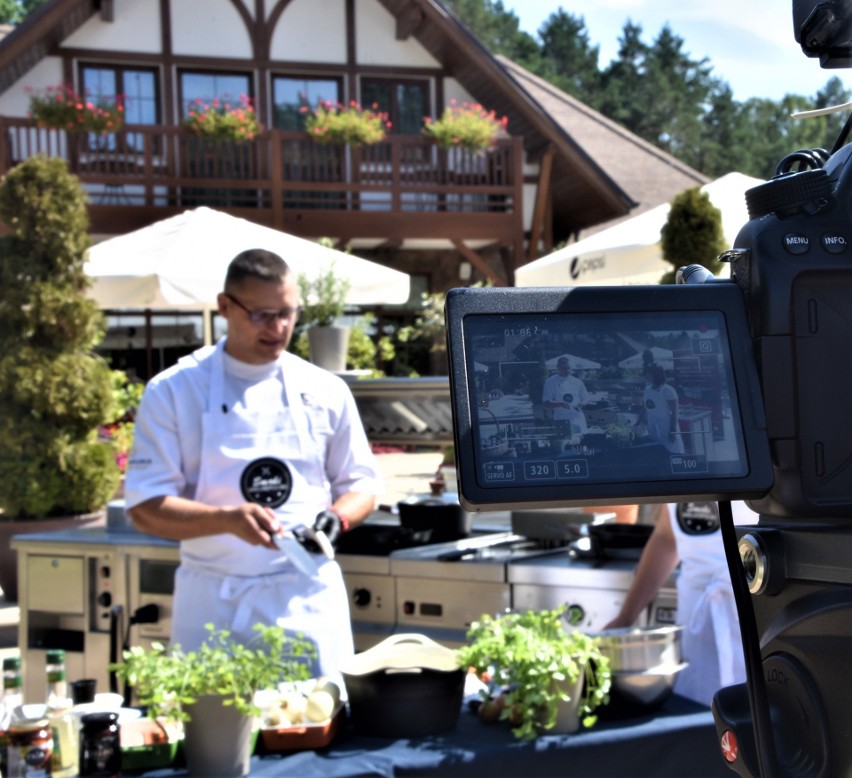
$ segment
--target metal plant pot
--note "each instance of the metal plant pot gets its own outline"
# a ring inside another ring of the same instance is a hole
[[[189,776],[221,776],[225,778],[240,778],[249,774],[252,745],[252,718],[242,713],[233,706],[224,706],[221,695],[200,695],[195,703],[186,707],[191,720],[186,722],[183,746]]]
[[[308,327],[307,331],[311,363],[333,372],[345,372],[350,332],[350,327],[326,326],[315,326]]]

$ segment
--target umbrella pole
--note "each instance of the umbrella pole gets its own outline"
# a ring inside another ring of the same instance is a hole
[[[205,306],[203,312],[203,343],[205,346],[212,345],[212,323],[213,309],[209,306]]]

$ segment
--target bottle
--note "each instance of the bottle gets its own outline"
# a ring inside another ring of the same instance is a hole
[[[2,704],[0,704],[0,775],[9,776],[7,757],[8,751],[8,731],[15,718],[15,712],[23,703],[23,685],[20,656],[3,658],[3,691]]]
[[[53,737],[53,747],[51,763],[52,775],[59,778],[73,778],[78,775],[79,757],[79,736],[76,717],[71,712],[72,702],[68,694],[65,664],[65,652],[61,649],[48,649],[46,656],[47,694],[47,716]]]

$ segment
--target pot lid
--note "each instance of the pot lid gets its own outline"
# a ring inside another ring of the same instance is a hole
[[[364,675],[385,670],[420,669],[443,671],[455,671],[460,669],[455,652],[423,635],[416,633],[405,633],[391,636],[375,646],[344,661],[339,669],[345,675]]]

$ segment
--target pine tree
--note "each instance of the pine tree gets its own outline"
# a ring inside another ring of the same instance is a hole
[[[85,194],[62,159],[36,156],[11,169],[0,183],[0,217],[10,230],[0,241],[0,418],[0,505],[6,517],[36,517],[86,513],[102,508],[117,488],[120,476],[111,448],[98,440],[98,429],[114,415],[110,368],[92,350],[104,333],[103,318],[94,302],[84,295],[89,282],[84,272],[85,252],[89,244]]]

